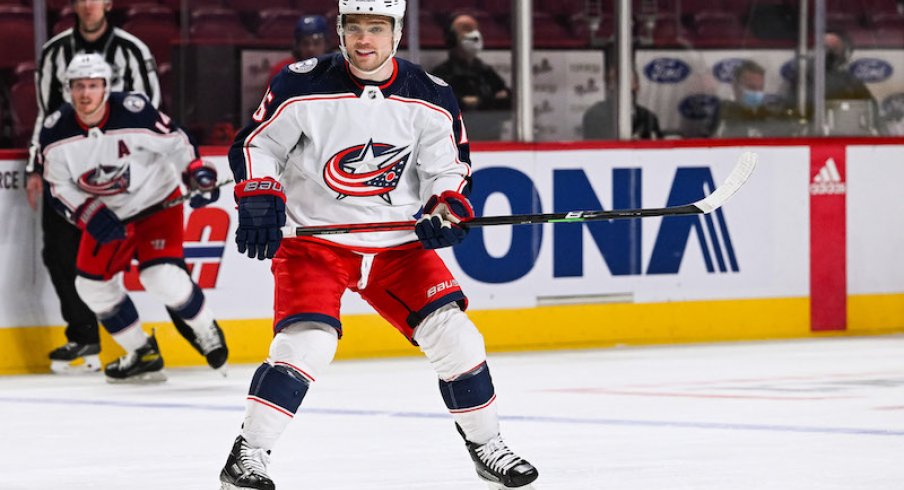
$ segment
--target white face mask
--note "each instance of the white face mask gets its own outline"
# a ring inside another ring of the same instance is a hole
[[[477,29],[462,36],[460,40],[460,48],[466,53],[473,56],[478,54],[483,48],[483,39],[481,34]]]

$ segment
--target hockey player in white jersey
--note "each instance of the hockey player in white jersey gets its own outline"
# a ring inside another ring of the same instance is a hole
[[[84,231],[77,257],[76,288],[80,297],[96,314],[112,336],[128,353],[104,368],[108,381],[164,381],[163,362],[154,336],[147,336],[141,328],[136,308],[122,287],[118,276],[130,265],[133,256],[139,261],[140,279],[145,288],[186,321],[194,333],[188,339],[214,369],[223,368],[228,354],[223,334],[206,304],[202,291],[191,279],[184,267],[183,242],[183,210],[181,204],[151,215],[124,223],[162,200],[180,197],[179,170],[187,187],[196,194],[190,199],[193,207],[205,206],[218,198],[216,169],[199,159],[197,149],[168,116],[157,111],[143,93],[110,93],[111,69],[99,54],[79,54],[67,66],[65,91],[68,103],[45,119],[40,135],[40,156],[52,203],[58,211]]]
[[[481,334],[464,312],[468,302],[455,279],[433,249],[456,245],[468,231],[458,223],[474,216],[467,197],[471,185],[468,142],[457,103],[451,89],[441,80],[395,55],[402,33],[405,0],[340,0],[337,22],[341,53],[297,62],[285,68],[273,80],[249,126],[239,133],[228,157],[235,177],[239,222],[236,238],[239,251],[260,259],[270,258],[275,281],[274,334],[268,358],[252,376],[243,425],[220,474],[223,489],[275,489],[267,470],[270,452],[321,371],[331,362],[341,336],[340,299],[346,288],[358,293],[428,358],[438,375],[441,394],[481,478],[496,488],[529,488],[538,475],[536,468],[510,450],[500,436],[495,394]],[[416,230],[282,239],[281,226],[409,220],[421,212]]]

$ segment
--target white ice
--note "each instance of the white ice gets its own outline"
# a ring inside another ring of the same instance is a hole
[[[539,468],[538,490],[610,489],[854,489],[875,490],[904,488],[904,336],[606,349],[600,350],[490,355],[490,364],[497,389],[503,434],[510,446]],[[217,477],[242,420],[245,392],[254,366],[233,366],[227,380],[206,369],[168,369],[169,382],[151,386],[108,385],[100,376],[31,375],[0,378],[0,490],[96,489],[218,489]],[[482,490],[464,447],[445,410],[429,365],[421,358],[333,363],[310,391],[302,409],[273,452],[270,473],[280,490],[381,489]]]

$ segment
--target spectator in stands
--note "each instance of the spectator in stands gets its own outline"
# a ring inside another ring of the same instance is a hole
[[[280,61],[273,66],[270,72],[268,80],[273,78],[280,71],[286,66],[294,62],[320,56],[327,52],[327,22],[324,16],[318,15],[306,15],[299,18],[294,30],[294,41],[292,47],[292,55]]]
[[[736,67],[733,76],[733,100],[720,102],[717,127],[715,133],[716,137],[767,137],[792,136],[795,132],[792,125],[794,120],[792,111],[782,103],[780,98],[775,96],[767,98],[765,91],[765,68],[751,60],[745,60]]]
[[[871,115],[869,133],[882,132],[882,125],[879,118],[879,106],[866,84],[852,73],[849,69],[849,65],[854,47],[851,40],[844,32],[836,30],[828,30],[824,37],[826,74],[825,75],[825,98],[827,105],[831,105],[832,101],[843,101],[860,100],[869,102]],[[812,111],[813,104],[811,87],[813,78],[811,63],[807,75],[807,110]],[[791,100],[796,101],[796,89],[797,83],[796,78],[791,81],[790,87],[792,95]]]
[[[446,35],[446,40],[449,51],[448,59],[433,69],[431,73],[441,78],[450,85],[458,100],[459,105],[464,112],[479,110],[509,110],[511,106],[511,92],[503,80],[493,68],[482,61],[478,56],[483,48],[483,39],[479,29],[479,24],[475,17],[466,13],[452,14]]]
[[[111,91],[135,91],[144,93],[155,107],[159,106],[161,96],[155,61],[148,47],[132,35],[111,25],[107,16],[113,5],[112,0],[70,0],[77,19],[75,27],[66,30],[53,37],[43,46],[40,61],[36,71],[38,110],[27,166],[27,194],[29,203],[33,209],[37,209],[40,196],[44,196],[42,211],[43,248],[42,256],[61,304],[61,312],[66,325],[67,344],[51,352],[50,357],[54,371],[68,371],[73,360],[90,359],[83,367],[98,372],[97,355],[100,349],[97,319],[95,315],[79,297],[75,289],[76,257],[82,233],[53,209],[44,185],[42,164],[35,159],[40,153],[38,138],[46,117],[53,115],[64,104],[65,70],[76,53],[99,53],[112,67]],[[192,332],[186,323],[171,312],[179,332]]]
[[[593,105],[585,113],[583,117],[583,136],[585,140],[594,140],[617,139],[618,135],[616,122],[617,78],[616,66],[611,66],[607,69],[606,78],[606,94],[604,100]],[[658,117],[650,110],[636,103],[637,94],[639,87],[638,76],[636,70],[632,74],[631,88],[632,100],[632,139],[661,139],[663,135],[660,128]]]

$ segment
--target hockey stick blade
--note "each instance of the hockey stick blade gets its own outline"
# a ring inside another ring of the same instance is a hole
[[[641,218],[663,216],[680,216],[710,213],[720,207],[732,197],[749,178],[756,166],[758,155],[749,151],[742,154],[726,180],[709,195],[691,204],[661,208],[645,208],[618,210],[574,211],[563,213],[553,213],[479,217],[463,223],[469,227],[504,225],[555,223],[574,223],[603,220]],[[283,237],[392,231],[411,231],[416,224],[415,220],[371,223],[340,224],[283,228]]]

